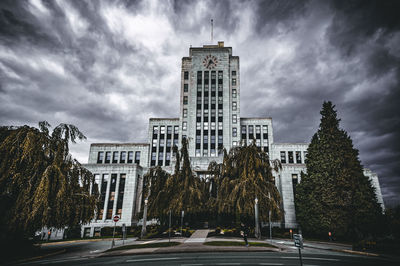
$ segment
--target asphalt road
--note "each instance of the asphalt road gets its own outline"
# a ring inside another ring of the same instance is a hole
[[[238,252],[234,253],[191,253],[169,254],[136,255],[130,256],[100,257],[87,257],[71,259],[66,258],[62,259],[50,258],[34,262],[34,264],[39,265],[53,264],[60,265],[152,265],[173,265],[190,266],[213,265],[300,265],[299,257],[297,253],[272,252]],[[336,254],[332,255],[320,254],[303,254],[303,266],[330,265],[398,265],[398,263],[382,258],[353,255],[344,255]]]

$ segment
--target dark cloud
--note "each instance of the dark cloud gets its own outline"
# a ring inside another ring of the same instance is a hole
[[[400,144],[399,96],[400,25],[398,17],[399,1],[210,1],[126,1],[14,1],[0,1],[0,124],[15,125],[36,125],[38,121],[47,120],[53,125],[63,122],[76,124],[87,136],[89,140],[82,144],[73,146],[74,155],[84,162],[87,158],[89,144],[93,142],[146,142],[148,117],[177,117],[179,110],[180,66],[181,58],[188,55],[189,45],[198,46],[210,42],[210,19],[214,18],[214,40],[224,40],[241,59],[241,116],[269,116],[273,118],[275,142],[309,142],[319,123],[322,101],[331,100],[336,104],[342,127],[347,130],[359,151],[363,165],[378,173],[385,201],[391,205],[399,203],[400,182],[399,178]]]

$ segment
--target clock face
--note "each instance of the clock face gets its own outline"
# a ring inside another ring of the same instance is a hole
[[[203,65],[208,69],[213,69],[217,66],[218,62],[218,60],[215,56],[211,55],[207,55],[203,60]]]

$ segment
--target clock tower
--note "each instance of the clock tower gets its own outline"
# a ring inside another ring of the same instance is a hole
[[[184,137],[188,139],[189,143],[189,155],[194,163],[197,167],[196,171],[205,171],[210,161],[222,161],[223,148],[229,149],[233,146],[239,145],[240,139],[239,135],[240,125],[240,81],[239,56],[232,56],[232,47],[225,47],[223,42],[218,42],[218,45],[205,45],[202,47],[191,47],[189,51],[189,57],[182,57],[180,118],[181,133],[180,138]]]

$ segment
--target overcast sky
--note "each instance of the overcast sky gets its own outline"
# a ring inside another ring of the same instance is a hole
[[[210,19],[214,18],[214,38],[232,47],[234,55],[240,56],[241,74],[241,115],[245,117],[256,116],[272,116],[275,142],[309,142],[319,125],[320,111],[323,101],[330,100],[336,105],[342,128],[348,132],[360,154],[362,164],[378,174],[386,204],[400,204],[400,69],[400,26],[399,19],[400,1],[149,1],[2,1],[0,7],[0,125],[37,125],[38,121],[47,120],[54,126],[62,122],[76,125],[87,137],[87,141],[72,146],[72,154],[82,162],[87,162],[90,142],[146,142],[148,119],[152,117],[178,117],[181,57],[188,56],[189,45],[198,46],[210,43]]]

